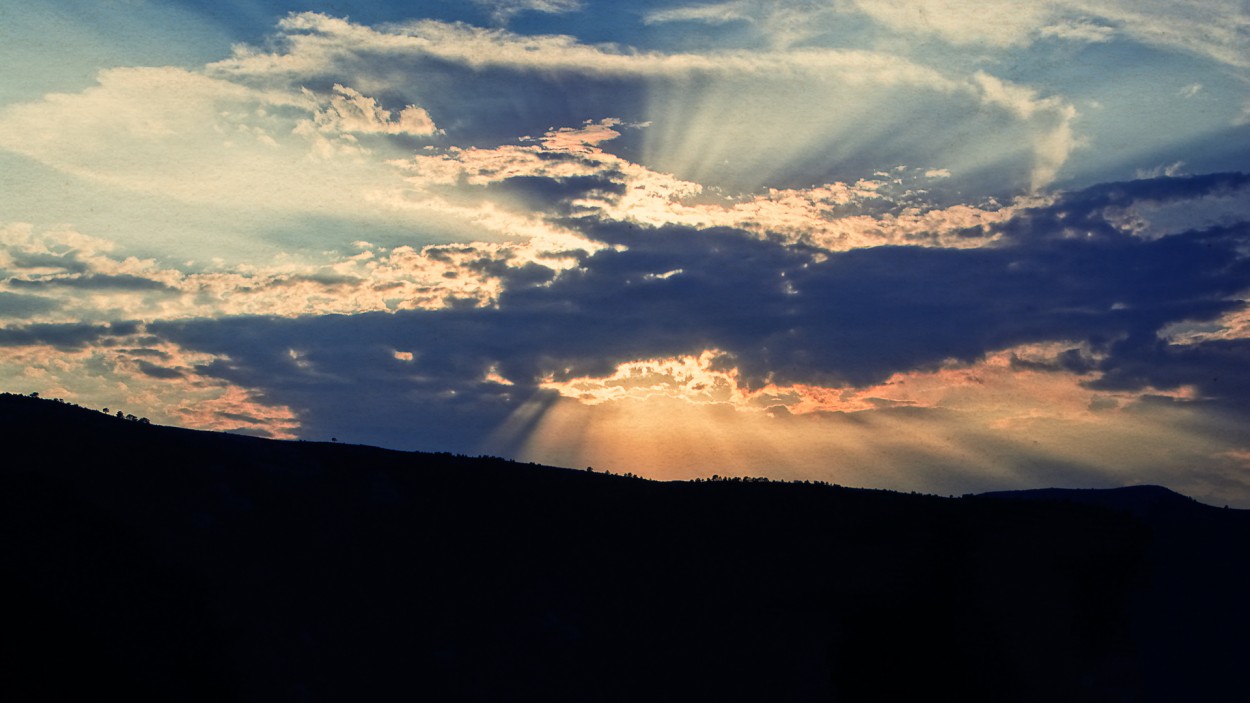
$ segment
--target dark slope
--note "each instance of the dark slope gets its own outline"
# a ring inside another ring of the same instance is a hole
[[[1169,506],[1162,514],[1135,509],[1120,491],[947,499],[809,485],[743,482],[661,483],[505,462],[317,443],[281,442],[144,425],[53,402],[0,396],[4,468],[0,469],[0,577],[4,583],[0,696],[7,700],[66,700],[119,691],[136,700],[703,701],[911,700],[949,697],[963,701],[1223,701],[1247,690],[1250,516],[1142,488]]]
[[[1176,517],[1183,521],[1209,512],[1203,509],[1208,506],[1197,506],[1194,500],[1164,487],[1151,485],[1139,485],[1112,489],[1075,489],[1051,488],[983,493],[981,497],[1006,500],[1079,504],[1099,507],[1128,513],[1148,519]]]

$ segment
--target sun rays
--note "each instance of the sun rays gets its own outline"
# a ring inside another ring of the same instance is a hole
[[[1234,1],[1138,7],[1116,0],[1035,3],[893,2],[646,3],[638,7],[593,1],[528,3],[335,3],[335,15],[259,0],[204,13],[135,6],[124,13],[98,10],[60,22],[70,44],[46,41],[60,11],[27,2],[5,16],[31,40],[0,42],[0,71],[36,67],[0,95],[0,293],[0,372],[11,385],[96,406],[147,402],[146,416],[211,428],[365,441],[409,449],[489,453],[666,478],[751,474],[947,493],[1049,483],[1108,484],[1150,479],[1200,495],[1250,496],[1243,481],[1250,342],[1246,225],[1250,221],[1244,9]],[[195,28],[172,47],[165,21]]]
[[[506,420],[484,446],[489,453],[501,451],[529,460],[681,480],[712,476],[762,476],[784,480],[808,480],[954,494],[987,486],[1010,487],[1044,474],[1057,483],[1080,480],[1110,487],[1144,479],[1183,486],[1193,495],[1210,495],[1216,488],[1206,476],[1185,477],[1169,474],[1169,468],[1189,457],[1210,455],[1213,447],[1228,446],[1228,435],[1194,433],[1211,419],[1185,403],[1194,399],[1194,388],[1128,394],[1097,391],[1085,386],[1092,377],[1043,367],[1043,362],[1067,348],[1062,344],[1006,350],[972,365],[952,363],[937,371],[900,374],[875,387],[842,389],[811,386],[745,388],[723,352],[707,350],[698,355],[628,362],[606,376],[550,381]]]

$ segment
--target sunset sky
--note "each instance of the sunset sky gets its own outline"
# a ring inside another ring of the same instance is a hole
[[[1137,0],[730,0],[725,2],[548,0],[364,2],[45,0],[0,8],[0,388],[145,415],[157,423],[270,436],[477,454],[673,479],[720,474],[810,480],[946,494],[1023,487],[1162,484],[1211,503],[1250,506],[1250,2]]]

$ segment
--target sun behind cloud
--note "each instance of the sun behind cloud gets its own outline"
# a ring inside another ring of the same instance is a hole
[[[741,473],[950,493],[1023,486],[1161,483],[1219,503],[1250,501],[1244,432],[1250,385],[1246,82],[1246,17],[1235,1],[1195,6],[1084,0],[1028,3],[901,0],[886,2],[649,2],[636,6],[575,0],[484,0],[472,3],[338,4],[333,15],[274,2],[222,8],[213,19],[141,5],[99,21],[147,39],[131,46],[101,35],[42,58],[47,67],[0,100],[0,375],[8,386],[99,407],[123,405],[160,422],[281,437],[330,438],[404,448],[489,453],[671,478]],[[13,27],[47,27],[48,13],[29,5],[12,10]],[[161,47],[157,18],[189,27],[185,45]],[[31,66],[29,42],[0,45],[5,64]]]

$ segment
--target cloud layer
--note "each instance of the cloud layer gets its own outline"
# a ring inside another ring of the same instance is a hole
[[[482,2],[414,8],[352,6],[350,18],[263,4],[277,24],[249,29],[205,63],[112,63],[72,85],[0,105],[1,200],[22,215],[0,222],[0,374],[10,386],[197,427],[514,456],[677,477],[746,472],[945,492],[1045,484],[1110,485],[1151,480],[1224,502],[1250,501],[1243,428],[1250,395],[1250,175],[1245,123],[1246,17],[1241,5],[1062,1],[1030,4],[908,0],[886,2],[642,3],[631,9],[590,1]]]

